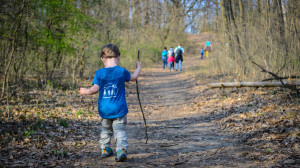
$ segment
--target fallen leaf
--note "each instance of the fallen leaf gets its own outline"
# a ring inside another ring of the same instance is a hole
[[[30,141],[30,139],[29,138],[25,138],[24,141],[25,143],[29,143]]]

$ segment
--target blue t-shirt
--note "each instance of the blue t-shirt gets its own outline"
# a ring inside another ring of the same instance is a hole
[[[206,46],[210,46],[211,44],[211,42],[210,41],[206,41]]]
[[[101,118],[108,119],[120,118],[124,116],[128,113],[128,109],[125,94],[125,82],[127,82],[130,80],[131,76],[130,72],[124,68],[118,66],[114,66],[116,67],[104,68],[97,70],[94,77],[93,84],[96,84],[100,86],[98,104],[98,111]]]
[[[183,48],[180,46],[179,46],[175,48],[175,53],[176,53],[178,49],[181,49],[183,54],[184,52],[184,48]]]
[[[204,49],[201,49],[201,54],[203,54],[204,53]]]

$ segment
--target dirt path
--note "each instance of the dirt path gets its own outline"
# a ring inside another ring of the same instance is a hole
[[[274,95],[275,90],[261,89],[254,90],[248,89],[229,89],[222,91],[218,89],[213,90],[208,88],[205,84],[222,80],[226,77],[204,75],[195,73],[196,68],[207,68],[208,59],[200,60],[198,56],[186,56],[183,61],[183,72],[162,70],[160,65],[149,68],[144,68],[139,79],[140,94],[141,100],[147,120],[149,140],[145,145],[144,125],[135,89],[135,83],[130,83],[127,88],[127,101],[129,108],[127,134],[130,146],[128,150],[128,161],[123,163],[116,163],[113,157],[102,159],[100,155],[100,145],[98,141],[100,137],[101,127],[96,105],[98,95],[81,97],[76,91],[53,91],[49,93],[41,92],[46,103],[39,106],[32,104],[33,108],[19,108],[24,110],[16,121],[6,122],[0,121],[0,167],[184,167],[270,167],[274,168],[281,167],[297,167],[299,161],[298,130],[296,112],[299,108],[299,101],[289,98],[287,94],[280,90]],[[113,139],[112,148],[115,149],[115,143]]]
[[[107,167],[111,166],[128,167],[222,167],[256,167],[258,163],[240,157],[240,153],[248,149],[239,147],[238,142],[235,136],[221,130],[219,126],[216,124],[215,119],[222,117],[222,114],[215,115],[214,113],[218,108],[222,108],[213,102],[217,92],[209,90],[205,85],[196,83],[193,78],[184,72],[185,69],[199,63],[205,64],[205,61],[200,62],[199,58],[195,56],[186,58],[183,64],[183,72],[162,70],[159,66],[149,69],[144,69],[142,75],[139,80],[142,101],[148,124],[148,133],[149,137],[148,144],[145,144],[144,133],[144,125],[134,89],[135,85],[131,85],[129,91],[131,92],[127,99],[130,113],[128,115],[128,128],[127,132],[130,145],[128,153],[128,161],[125,163],[116,163],[113,157],[104,159],[100,159],[99,150],[99,144],[96,139],[90,146],[95,154],[92,158],[82,161],[86,164],[93,167]],[[93,125],[94,130],[99,136],[99,125]]]
[[[211,69],[208,59],[200,60],[199,56],[187,55],[184,59],[182,72],[162,70],[161,65],[142,69],[142,74],[139,78],[140,96],[148,124],[149,143],[145,144],[144,124],[135,89],[135,83],[130,83],[127,88],[127,101],[129,108],[127,134],[130,146],[128,150],[128,161],[123,163],[116,163],[113,157],[101,159],[99,138],[101,130],[100,118],[97,111],[97,95],[91,96],[80,96],[77,90],[62,90],[51,89],[38,91],[34,90],[26,96],[28,101],[20,105],[16,100],[12,110],[15,114],[14,120],[0,120],[0,167],[184,167],[268,167],[272,168],[283,167],[299,167],[300,159],[299,134],[299,99],[292,98],[285,89],[273,89],[263,88],[257,89],[237,89],[213,90],[206,87],[206,83],[228,80],[234,80],[229,76],[206,75],[201,74],[202,70],[207,74]],[[196,45],[204,41],[208,34],[203,34],[198,37],[193,36]],[[90,81],[83,81],[82,86],[90,86]],[[115,149],[115,143],[113,139],[112,148]],[[5,105],[0,112],[6,111]]]

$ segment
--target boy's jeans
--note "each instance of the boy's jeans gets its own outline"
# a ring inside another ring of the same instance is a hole
[[[167,58],[165,57],[162,58],[163,64],[163,68],[164,70],[167,65]]]
[[[182,63],[182,61],[180,59],[177,64],[176,62],[176,69],[180,71],[181,71]]]
[[[101,138],[99,141],[101,144],[101,148],[110,147],[111,138],[114,132],[114,137],[116,141],[116,151],[122,150],[123,147],[126,151],[129,146],[127,139],[126,132],[127,117],[125,114],[125,116],[121,118],[111,119],[102,119],[102,125]]]

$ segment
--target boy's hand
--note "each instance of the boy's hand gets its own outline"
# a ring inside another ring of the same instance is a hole
[[[141,71],[141,63],[138,59],[136,63],[136,68],[135,72],[131,75],[130,81],[134,81],[137,80],[138,77]]]
[[[83,95],[87,94],[87,90],[89,89],[86,88],[80,88],[80,94]]]
[[[138,59],[136,63],[136,68],[141,68],[141,63]]]
[[[98,92],[100,88],[100,86],[96,84],[92,84],[94,85],[90,88],[80,88],[80,94],[83,95],[90,95],[94,94]]]

